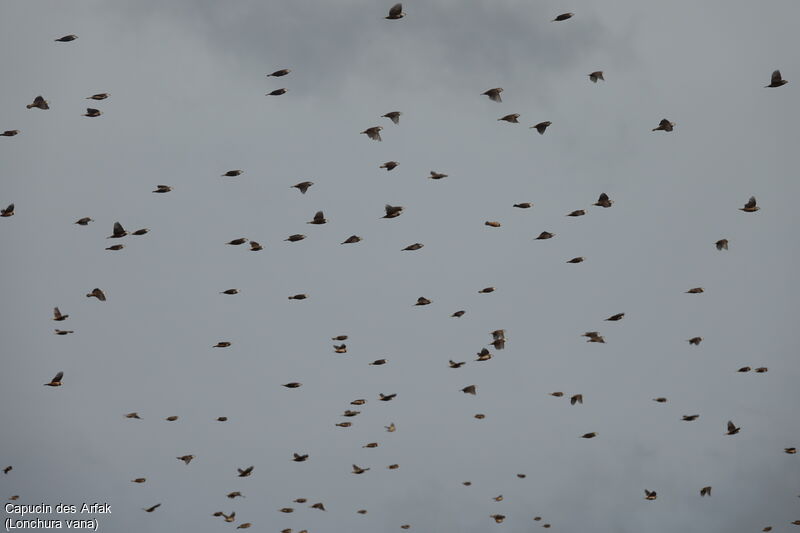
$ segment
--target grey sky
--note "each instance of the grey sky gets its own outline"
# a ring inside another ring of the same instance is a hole
[[[0,130],[20,129],[20,136],[0,138],[0,204],[16,203],[16,215],[0,220],[3,354],[0,466],[15,466],[0,478],[0,498],[20,494],[19,503],[109,502],[114,514],[99,518],[102,532],[216,531],[252,521],[252,531],[395,531],[408,522],[412,531],[537,531],[545,521],[556,531],[637,532],[790,530],[800,515],[800,461],[782,448],[800,445],[795,328],[798,314],[797,168],[800,68],[797,2],[526,2],[513,0],[405,2],[403,20],[384,20],[392,1],[145,2],[6,2],[0,10],[0,70],[4,75]],[[473,361],[498,327],[507,329],[508,345],[488,362]],[[150,234],[123,238],[124,251],[106,252],[114,221]],[[223,244],[240,236],[262,243],[261,253]],[[333,354],[331,336],[348,334],[348,354]],[[406,207],[400,218],[381,220],[385,203]],[[737,210],[753,194],[763,209],[753,215]],[[580,333],[599,329],[607,342],[586,344]],[[38,93],[49,101],[51,110],[25,109]],[[590,206],[603,191],[616,201],[611,209]],[[778,67],[790,84],[764,89]],[[664,117],[677,123],[672,133],[650,131]],[[60,389],[41,386],[59,370],[66,372]],[[358,132],[383,125],[381,144]],[[316,183],[305,196],[289,186],[306,179]],[[554,123],[542,137],[528,127],[546,119]],[[502,105],[479,94],[503,86]],[[107,292],[106,303],[83,296],[96,286]],[[229,525],[211,514],[236,510],[237,521]],[[744,365],[770,367],[766,374],[736,373]],[[53,305],[71,316],[65,323],[50,320]],[[395,109],[403,112],[399,126],[380,116]],[[743,428],[736,436],[724,436],[727,419]],[[256,466],[250,478],[236,478],[236,467]],[[592,84],[586,74],[604,69],[606,81]],[[496,121],[508,113],[520,113],[520,125]],[[322,208],[329,224],[305,224]],[[569,406],[568,395],[583,393],[585,405]],[[99,118],[80,117],[87,106],[103,110]],[[151,194],[157,183],[175,187],[169,194]],[[284,78],[264,77],[280,67],[293,70]],[[390,159],[401,164],[390,173],[377,167]],[[338,244],[354,233],[365,238],[360,244]],[[52,41],[71,32],[80,37],[70,44]],[[306,463],[291,462],[292,452],[311,454]],[[84,100],[99,91],[112,93],[106,101]],[[295,232],[309,236],[296,244],[282,241]],[[431,169],[450,175],[441,181],[426,179]],[[728,252],[713,248],[723,236],[731,241]],[[458,371],[447,368],[448,358],[468,363]],[[230,168],[246,170],[237,178],[219,177]],[[551,23],[562,12],[575,12],[571,21]],[[392,402],[377,402],[378,393],[398,393]],[[72,223],[85,215],[96,220],[85,228]],[[644,501],[644,488],[659,492],[655,502]],[[415,241],[426,246],[417,252],[399,251]],[[362,412],[350,420],[340,416],[349,407]],[[714,486],[710,499],[698,496],[704,485]],[[499,526],[488,517],[496,512],[508,516]],[[75,330],[74,335],[53,336],[53,328]],[[174,457],[197,455],[188,467]],[[458,391],[477,383],[475,397]],[[351,475],[352,463],[372,470]],[[545,229],[557,237],[533,241]],[[586,217],[563,216],[583,207]],[[415,308],[420,295],[434,303]],[[602,321],[623,311],[622,322]],[[264,96],[284,86],[285,96]],[[140,508],[164,504],[150,515]],[[321,500],[328,511],[308,509]],[[247,498],[226,499],[236,489]],[[123,419],[133,410],[144,420]],[[705,294],[683,294],[700,285]]]

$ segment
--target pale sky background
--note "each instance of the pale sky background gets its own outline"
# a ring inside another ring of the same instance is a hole
[[[253,531],[395,532],[406,522],[417,532],[531,532],[550,522],[553,531],[608,533],[791,530],[800,513],[800,457],[782,451],[799,444],[797,234],[800,5],[794,0],[760,2],[443,0],[404,3],[405,19],[384,21],[391,3],[364,0],[102,1],[5,1],[0,9],[1,130],[20,129],[20,136],[0,138],[0,204],[16,203],[16,216],[0,219],[3,365],[0,375],[0,463],[15,467],[0,479],[0,499],[19,493],[19,504],[109,502],[113,515],[99,516],[101,532],[225,531],[249,521]],[[507,346],[486,363],[472,361],[496,328],[507,329]],[[149,227],[147,236],[106,240],[117,220],[130,231]],[[224,244],[240,236],[261,242],[261,253]],[[331,336],[349,334],[347,355],[333,354]],[[406,207],[399,219],[381,220],[385,203]],[[599,329],[607,344],[586,344],[580,333]],[[590,206],[603,191],[616,201],[610,210]],[[50,111],[24,108],[40,93],[50,102]],[[493,86],[505,88],[500,105],[480,94]],[[765,90],[776,67],[790,84]],[[763,208],[755,214],[738,211],[752,194]],[[650,131],[664,117],[677,124],[672,133]],[[42,387],[59,369],[65,372],[62,388]],[[546,119],[554,122],[543,137],[527,127]],[[358,132],[383,125],[381,144]],[[96,286],[107,292],[105,303],[83,296]],[[744,365],[770,367],[766,374],[736,373]],[[305,196],[289,186],[304,180],[316,183]],[[54,305],[71,316],[63,323],[50,321]],[[395,109],[403,112],[399,126],[380,116]],[[724,436],[728,419],[743,427],[739,435]],[[329,224],[305,225],[322,208]],[[592,84],[586,74],[604,69],[606,81]],[[571,407],[567,396],[582,392],[586,404]],[[264,77],[280,67],[293,69],[285,78]],[[210,515],[237,511],[232,525]],[[156,184],[173,185],[173,193],[151,194]],[[103,110],[99,118],[81,117],[87,106]],[[251,465],[255,473],[240,480],[235,469]],[[293,232],[309,236],[296,244],[282,241]],[[390,173],[377,167],[390,159],[401,164]],[[372,469],[359,477],[350,473],[352,463]],[[184,453],[197,455],[188,467],[174,458]],[[365,238],[360,244],[338,244],[354,233]],[[291,462],[292,452],[311,454],[306,463]],[[713,248],[723,236],[731,241],[729,252]],[[106,101],[84,100],[99,91],[112,93]],[[426,179],[431,169],[450,175],[441,181]],[[571,21],[549,22],[562,12],[575,12]],[[415,241],[426,246],[415,253],[399,251]],[[71,32],[80,38],[70,44],[53,41]],[[545,229],[557,235],[549,241],[532,240]],[[474,398],[459,391],[470,383],[479,386]],[[230,168],[246,170],[237,178],[219,177]],[[398,393],[392,402],[377,402],[378,393]],[[85,228],[72,223],[85,215],[96,220]],[[520,125],[496,121],[517,112]],[[644,489],[657,490],[657,501],[644,501]],[[224,495],[237,489],[247,497],[230,501]],[[103,249],[118,241],[127,247],[116,253]],[[349,420],[340,415],[350,407],[362,413]],[[710,499],[698,496],[704,485],[714,486]],[[468,364],[449,370],[448,358]],[[563,216],[585,207],[586,217]],[[434,303],[415,308],[420,295]],[[622,322],[602,321],[623,311]],[[307,508],[321,500],[327,512]],[[285,96],[264,96],[284,86]],[[76,332],[56,337],[54,327]],[[152,515],[140,509],[161,502]],[[700,285],[705,294],[683,294]]]

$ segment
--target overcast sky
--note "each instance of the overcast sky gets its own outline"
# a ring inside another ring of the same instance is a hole
[[[0,204],[17,206],[15,216],[0,219],[3,369],[0,375],[0,467],[14,465],[0,480],[0,499],[19,494],[18,503],[110,503],[111,516],[95,515],[103,532],[222,531],[250,521],[253,531],[393,532],[410,523],[412,532],[532,532],[549,522],[553,531],[608,533],[791,530],[800,516],[800,457],[782,451],[799,445],[797,224],[800,60],[799,4],[794,0],[760,2],[443,0],[404,3],[405,18],[384,21],[392,2],[345,0],[51,2],[5,2],[0,10],[0,130],[21,130],[18,136],[0,138]],[[507,346],[486,363],[473,361],[498,327],[507,331]],[[108,240],[114,222],[149,234]],[[240,236],[263,244],[263,252],[224,244]],[[773,69],[780,69],[790,84],[767,90]],[[332,336],[347,334],[347,354],[334,354]],[[396,219],[382,220],[386,203],[406,208]],[[25,109],[37,94],[49,101],[50,110]],[[591,205],[603,191],[615,202],[609,210]],[[650,131],[665,117],[676,124],[671,133]],[[42,387],[59,370],[65,371],[61,388]],[[584,342],[588,330],[600,330],[606,344]],[[289,186],[307,179],[315,183],[304,196]],[[382,125],[382,143],[358,133]],[[106,291],[106,303],[84,296],[96,286]],[[504,87],[500,105],[480,93]],[[211,516],[216,511],[237,512],[233,524]],[[737,373],[742,366],[769,367],[768,373]],[[752,194],[762,210],[739,211]],[[586,74],[603,69],[606,82],[591,83]],[[329,223],[306,225],[322,209]],[[238,478],[235,469],[252,465],[252,477]],[[174,187],[168,194],[151,194],[157,183]],[[95,119],[81,116],[88,106],[104,112]],[[401,110],[399,126],[380,115]],[[551,120],[544,136],[528,126]],[[293,71],[280,79],[265,75],[284,67]],[[293,451],[311,455],[304,463],[291,462]],[[550,21],[564,11],[576,14],[564,23]],[[391,173],[378,167],[390,159],[400,163]],[[570,407],[569,396],[581,393],[585,404]],[[364,238],[359,244],[339,244],[353,233]],[[102,102],[84,99],[102,91],[112,95]],[[519,112],[520,125],[496,120]],[[220,177],[231,168],[245,170],[238,178]],[[70,318],[52,322],[54,305]],[[448,359],[468,362],[462,369],[448,369]],[[658,491],[657,501],[644,501],[644,489]],[[79,36],[73,43],[53,42],[67,33]],[[302,242],[283,241],[295,232],[308,235]],[[722,237],[730,241],[728,252],[714,249]],[[175,458],[187,453],[197,457],[187,466]],[[743,429],[725,436],[728,419]],[[426,178],[432,170],[449,175],[440,181]],[[391,402],[378,402],[378,394],[398,393]],[[556,234],[551,240],[534,240],[543,230]],[[353,476],[352,463],[372,470]],[[475,383],[477,396],[459,392]],[[585,208],[584,218],[564,215]],[[400,251],[418,241],[422,250]],[[162,503],[151,515],[140,509]],[[432,305],[413,305],[423,295]]]

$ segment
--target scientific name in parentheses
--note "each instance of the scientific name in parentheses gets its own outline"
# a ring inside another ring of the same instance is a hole
[[[18,529],[62,529],[66,523],[66,529],[89,529],[95,531],[98,529],[98,519],[81,520],[77,519],[66,520],[54,519],[17,519],[7,518],[5,522],[5,527],[7,531]]]

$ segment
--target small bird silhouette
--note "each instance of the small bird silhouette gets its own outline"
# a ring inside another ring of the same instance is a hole
[[[50,109],[47,101],[40,95],[40,96],[35,97],[32,103],[26,106],[28,109],[35,108],[46,110]]]
[[[402,3],[397,3],[390,8],[388,16],[385,17],[385,19],[392,20],[397,20],[404,17],[405,13],[402,10]]]
[[[772,88],[779,87],[788,83],[788,81],[782,78],[782,76],[779,70],[774,70],[771,76],[771,81],[769,85],[765,86],[765,88]]]
[[[652,129],[652,131],[659,131],[672,132],[676,123],[671,122],[667,119],[662,119],[657,127]]]
[[[377,141],[382,141],[381,137],[380,132],[383,128],[382,126],[376,126],[374,127],[370,127],[360,133],[365,134],[371,139]]]
[[[45,383],[44,385],[46,386],[57,387],[62,385],[62,381],[64,373],[63,371],[60,371],[53,377],[49,383]]]
[[[106,301],[106,297],[104,293],[101,289],[97,288],[94,288],[90,293],[86,294],[86,297],[94,297],[96,298],[100,301]]]
[[[599,80],[605,81],[603,71],[595,71],[589,74],[588,75],[589,79],[594,83],[595,83]]]
[[[552,122],[548,121],[544,121],[530,127],[529,129],[536,129],[540,135],[544,134],[548,127],[552,125]]]
[[[482,95],[488,96],[490,100],[497,102],[502,102],[501,95],[503,88],[495,88],[485,91]]]
[[[753,212],[757,211],[761,208],[757,206],[756,202],[756,198],[752,195],[746,204],[745,204],[743,208],[738,208],[741,210],[745,212]]]

